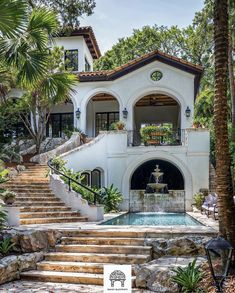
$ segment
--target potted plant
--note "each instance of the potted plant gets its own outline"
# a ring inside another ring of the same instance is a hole
[[[119,130],[123,130],[125,126],[125,123],[123,121],[120,121],[116,122],[116,129]]]
[[[1,195],[2,200],[3,200],[6,205],[12,205],[15,201],[15,199],[17,195],[15,192],[8,190],[4,191]]]

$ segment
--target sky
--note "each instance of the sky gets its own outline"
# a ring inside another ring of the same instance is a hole
[[[110,49],[117,42],[119,38],[130,36],[132,33],[133,29],[141,28],[146,25],[167,25],[165,26],[177,25],[180,27],[185,27],[191,23],[195,13],[196,12],[202,9],[204,0],[96,0],[96,7],[94,10],[94,14],[88,17],[84,17],[80,22],[82,26],[88,25],[92,26],[102,53]]]

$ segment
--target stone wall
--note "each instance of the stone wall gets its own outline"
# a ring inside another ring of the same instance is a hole
[[[182,190],[169,190],[169,194],[160,194],[156,193],[150,194],[146,194],[144,190],[131,190],[130,193],[130,211],[132,212],[136,212],[140,211],[145,212],[185,212],[185,192]]]

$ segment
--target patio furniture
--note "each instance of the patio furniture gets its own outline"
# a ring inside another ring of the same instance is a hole
[[[216,214],[218,214],[217,201],[217,194],[215,193],[210,193],[209,195],[205,197],[205,200],[203,204],[202,203],[201,211],[203,214],[203,210],[207,216],[208,218],[212,212],[215,220],[217,219]]]

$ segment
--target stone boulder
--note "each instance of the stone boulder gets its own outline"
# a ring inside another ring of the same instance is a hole
[[[6,231],[5,235],[12,237],[12,241],[14,242],[14,251],[21,253],[25,253],[41,251],[46,251],[52,248],[54,248],[59,239],[60,239],[61,235],[58,231],[54,231],[50,230],[46,231],[29,230],[23,231],[13,230],[9,230],[11,231]]]
[[[195,259],[191,257],[162,257],[147,263],[135,266],[136,282],[136,287],[141,288],[148,289],[154,292],[172,293],[176,293],[180,292],[177,284],[170,279],[176,274],[172,269],[180,266],[185,267],[191,262]],[[197,265],[201,265],[205,262],[204,258],[199,257],[197,260]]]
[[[149,240],[147,244],[152,245],[153,249],[153,257],[156,259],[160,257],[169,255],[170,256],[196,256],[205,255],[204,244],[204,243],[208,241],[207,237],[203,238],[203,237],[199,238],[187,237],[179,237],[181,238],[165,239],[159,239]]]
[[[36,264],[43,259],[43,252],[36,252],[34,253],[24,254],[19,256],[13,255],[8,256],[1,259],[0,260],[0,284],[14,280],[19,279],[21,271],[36,269]]]

